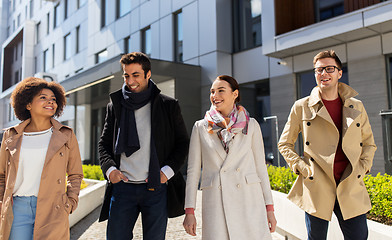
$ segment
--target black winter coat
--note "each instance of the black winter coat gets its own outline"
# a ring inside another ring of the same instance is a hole
[[[180,108],[177,100],[159,93],[152,101],[151,106],[151,130],[155,142],[156,150],[159,161],[161,167],[168,165],[176,173],[168,182],[168,217],[175,217],[184,214],[185,183],[182,175],[179,171],[183,164],[188,153],[189,143],[189,137],[182,117]],[[114,154],[114,148],[118,130],[118,125],[121,113],[121,102],[122,94],[121,89],[110,94],[111,101],[107,106],[107,110],[104,127],[100,140],[98,144],[100,165],[106,179],[106,172],[112,165],[120,170],[120,154]],[[108,219],[110,202],[112,191],[112,184],[108,182],[102,207],[99,222]]]

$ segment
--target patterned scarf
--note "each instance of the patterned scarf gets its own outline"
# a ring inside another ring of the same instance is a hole
[[[211,106],[210,110],[206,112],[204,119],[208,122],[207,131],[211,134],[216,132],[227,154],[229,151],[229,147],[233,138],[236,134],[241,132],[246,135],[248,130],[249,116],[248,112],[243,106],[236,104],[231,113],[230,113],[228,118],[224,118],[216,109],[214,106]],[[226,119],[230,122],[227,125]]]

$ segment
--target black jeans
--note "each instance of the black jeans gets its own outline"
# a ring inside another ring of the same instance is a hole
[[[334,210],[333,210],[337,218],[342,232],[345,240],[366,240],[368,237],[368,229],[367,225],[366,214],[363,214],[350,219],[344,220],[342,215],[338,201],[335,202]],[[327,221],[311,215],[305,212],[305,219],[307,230],[308,236],[308,240],[323,240],[327,239],[327,236],[329,221]]]
[[[113,189],[107,228],[107,240],[126,240],[133,239],[133,229],[140,212],[142,216],[143,238],[145,240],[164,240],[167,226],[167,184],[162,184],[160,189],[153,191],[148,191],[146,184],[139,184],[125,183],[121,181],[113,185]]]

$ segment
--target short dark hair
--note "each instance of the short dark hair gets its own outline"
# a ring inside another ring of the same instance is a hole
[[[239,103],[240,102],[240,98],[239,85],[237,81],[233,77],[226,75],[221,75],[217,77],[217,79],[222,80],[228,82],[232,90],[233,91],[238,90],[238,95],[236,99],[235,98],[235,103]]]
[[[127,65],[136,63],[141,65],[144,72],[145,78],[147,75],[147,74],[151,69],[151,63],[147,55],[141,52],[130,52],[132,53],[125,54],[121,56],[120,62],[123,68],[123,65]]]
[[[19,82],[11,95],[11,104],[14,109],[15,115],[19,120],[23,121],[31,118],[30,111],[26,108],[28,104],[32,102],[33,98],[39,94],[43,89],[50,89],[54,94],[56,98],[57,108],[54,116],[59,117],[63,112],[63,110],[66,104],[65,90],[59,83],[55,82],[49,82],[43,79],[33,77],[29,77]]]
[[[320,52],[314,57],[313,62],[313,66],[315,66],[316,62],[321,59],[328,58],[333,58],[335,61],[337,65],[337,66],[340,70],[342,69],[342,65],[341,61],[337,55],[334,50],[327,50],[325,51]]]

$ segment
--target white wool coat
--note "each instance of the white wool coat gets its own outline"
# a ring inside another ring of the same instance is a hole
[[[201,180],[200,187],[202,191],[202,240],[209,240],[257,240],[271,240],[266,213],[266,204],[273,204],[272,195],[266,166],[263,141],[260,127],[256,120],[251,118],[249,123],[248,134],[239,133],[235,135],[227,155],[216,133],[211,134],[207,132],[207,125],[205,120],[200,120],[195,123],[192,131],[188,161],[185,208],[196,208],[196,198],[200,176]]]

